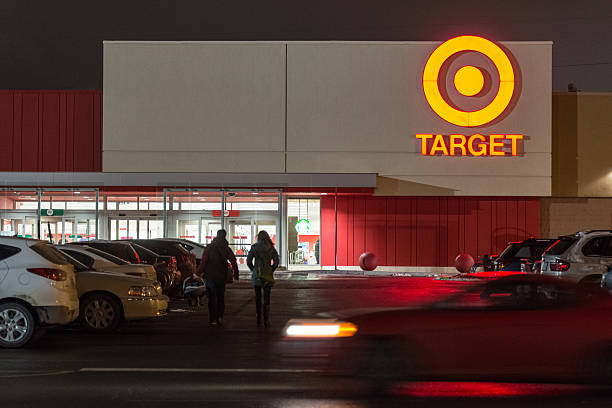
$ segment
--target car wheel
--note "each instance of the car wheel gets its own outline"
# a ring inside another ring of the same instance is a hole
[[[93,294],[82,299],[80,303],[80,319],[85,328],[91,331],[98,332],[102,332],[111,331],[117,328],[122,319],[121,308],[119,304],[113,297],[103,294]]]
[[[30,341],[36,329],[36,324],[32,313],[24,306],[18,303],[6,303],[0,305],[0,346],[6,348],[17,348],[22,347]]]

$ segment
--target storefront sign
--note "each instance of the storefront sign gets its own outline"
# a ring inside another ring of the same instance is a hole
[[[63,216],[64,214],[64,210],[62,209],[41,209],[40,212],[41,216]]]
[[[515,72],[509,57],[500,46],[484,38],[475,36],[461,36],[446,41],[433,51],[426,63],[423,74],[423,90],[427,101],[432,110],[441,118],[454,125],[468,128],[486,125],[499,118],[509,107],[515,92]],[[522,134],[493,134],[489,135],[475,134],[468,136],[461,134],[453,134],[446,136],[436,132],[429,134],[416,134],[416,138],[421,140],[421,154],[429,156],[439,155],[448,156],[518,156],[518,143],[525,138]],[[494,98],[485,106],[475,111],[464,111],[450,103],[446,91],[440,89],[442,84],[446,83],[446,78],[440,77],[447,74],[446,64],[459,54],[467,52],[478,52],[489,58],[497,70],[497,74],[484,73],[481,68],[470,65],[463,66],[455,72],[453,83],[457,92],[464,97],[473,97],[479,95],[487,86],[487,78],[497,77],[499,82]]]
[[[212,216],[215,217],[221,217],[222,215],[225,217],[239,217],[240,215],[240,211],[238,210],[225,210],[223,214],[221,210],[213,210],[212,212]]]

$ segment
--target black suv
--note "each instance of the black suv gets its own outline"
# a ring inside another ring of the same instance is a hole
[[[544,239],[530,238],[522,241],[510,242],[501,254],[493,260],[495,271],[510,271],[533,272],[537,272],[540,264],[543,253],[557,240],[553,239]]]

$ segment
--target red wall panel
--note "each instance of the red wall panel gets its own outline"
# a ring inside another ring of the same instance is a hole
[[[0,94],[0,141],[5,150],[0,153],[0,171],[102,171],[102,91],[12,91],[2,90]]]
[[[380,266],[452,266],[458,253],[466,252],[476,256],[498,253],[506,246],[508,241],[521,239],[537,235],[540,227],[540,204],[538,198],[417,197],[337,196],[338,266],[356,266],[361,253],[368,251],[376,253]],[[335,217],[333,196],[324,196],[321,203],[323,240],[322,256],[323,266],[334,266]]]

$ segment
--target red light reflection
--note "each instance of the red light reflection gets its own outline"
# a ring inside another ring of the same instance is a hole
[[[444,397],[449,398],[496,398],[519,397],[546,396],[554,396],[575,394],[586,390],[588,387],[584,385],[574,384],[541,384],[519,383],[475,382],[417,382],[413,383],[405,383],[399,386],[395,389],[395,393],[404,396],[411,397],[434,398]]]

